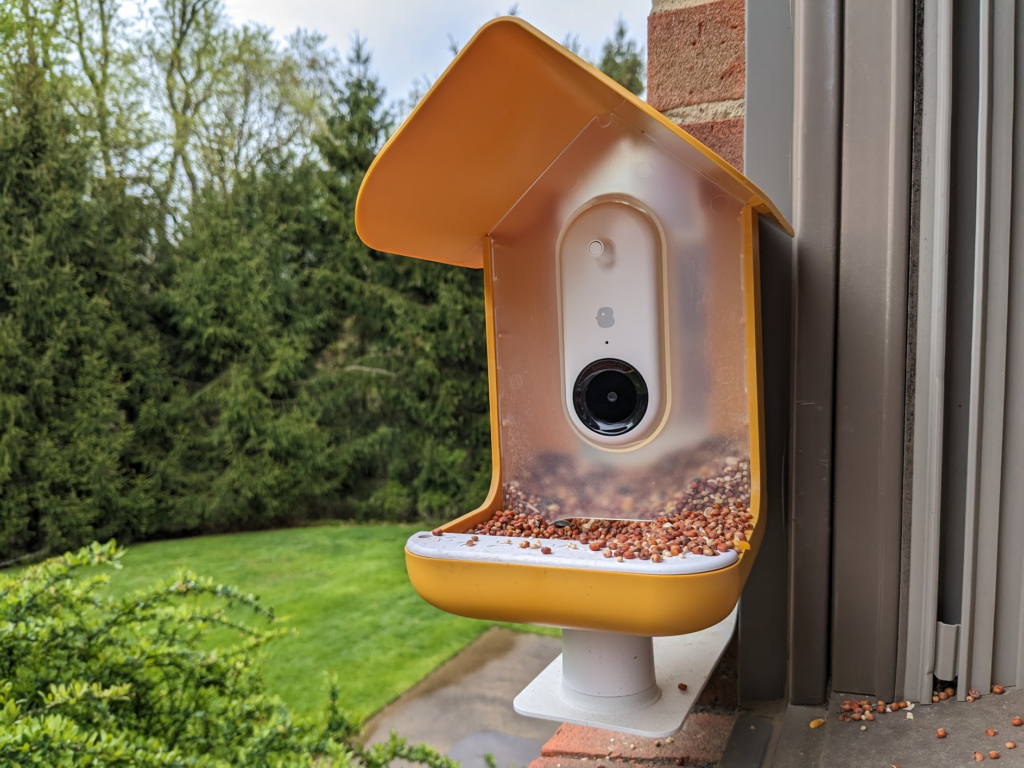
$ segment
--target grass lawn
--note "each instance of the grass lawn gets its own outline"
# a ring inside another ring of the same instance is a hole
[[[337,672],[343,708],[363,718],[374,713],[482,633],[493,623],[460,618],[440,611],[420,599],[409,584],[404,565],[403,543],[417,526],[399,525],[336,525],[185,539],[132,545],[124,558],[124,570],[112,573],[112,590],[119,594],[172,578],[179,566],[258,595],[263,603],[273,607],[284,625],[298,630],[298,634],[273,642],[268,648],[267,675],[269,689],[283,698],[296,712],[309,714],[322,711],[327,702],[324,672]],[[557,635],[557,630],[529,628],[534,631]]]

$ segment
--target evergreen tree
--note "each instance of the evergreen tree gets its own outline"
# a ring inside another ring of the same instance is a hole
[[[197,195],[178,244],[170,259],[168,284],[156,299],[170,378],[162,397],[151,402],[138,424],[148,463],[159,489],[159,502],[166,511],[159,523],[163,530],[184,531],[238,529],[287,522],[304,516],[305,501],[317,499],[332,487],[333,470],[327,433],[319,427],[319,407],[305,393],[315,371],[313,353],[325,319],[305,300],[309,279],[307,259],[314,249],[309,209],[315,207],[316,181],[313,168],[302,166],[237,177],[227,194],[212,186]]]
[[[323,357],[324,372],[338,387],[329,418],[340,445],[361,447],[356,453],[365,466],[367,486],[358,493],[361,515],[402,519],[413,510],[424,518],[464,511],[482,500],[489,482],[488,416],[482,279],[479,272],[379,253],[365,248],[354,230],[355,199],[363,176],[391,127],[378,80],[371,74],[365,46],[357,40],[349,59],[349,70],[320,148],[328,167],[323,182],[329,193],[324,240],[330,263],[329,300],[341,324],[338,340]]]
[[[601,60],[597,65],[598,69],[631,92],[639,96],[644,92],[644,61],[642,48],[635,39],[628,37],[628,26],[620,16],[613,35],[604,43]]]
[[[145,217],[119,184],[93,178],[97,154],[65,107],[67,82],[44,66],[45,31],[26,20],[25,45],[6,74],[0,104],[0,310],[0,552],[10,555],[39,549],[50,551],[133,528],[133,517],[146,515],[145,482],[137,476],[131,455],[134,411],[155,357],[142,306],[148,279],[146,264],[137,258],[146,226]]]
[[[295,35],[283,54],[259,30],[230,31],[218,9],[180,44],[172,75],[174,101],[163,132],[137,105],[156,104],[139,77],[124,70],[138,60],[130,52],[156,46],[170,10],[191,8],[196,0],[163,0],[143,31],[113,19],[114,3],[42,1],[0,18],[0,340],[0,560],[32,551],[61,549],[111,535],[133,540],[171,533],[250,528],[332,513],[391,519],[450,516],[477,504],[488,490],[490,453],[481,273],[370,251],[357,237],[353,215],[359,184],[395,124],[362,39],[356,41],[343,72],[318,35]],[[175,59],[164,46],[156,65]],[[258,127],[283,115],[269,134]]]

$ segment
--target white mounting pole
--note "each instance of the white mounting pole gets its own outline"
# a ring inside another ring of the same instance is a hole
[[[514,707],[517,713],[527,716],[600,728],[641,736],[664,738],[678,731],[717,664],[735,631],[738,608],[719,624],[692,634],[663,638],[649,638],[603,632],[563,629],[563,653],[515,698]],[[686,691],[678,690],[679,683],[686,683]]]
[[[661,693],[656,681],[653,638],[585,630],[563,629],[562,678],[562,696],[568,702],[582,709],[597,712],[620,712],[643,708],[657,701]]]

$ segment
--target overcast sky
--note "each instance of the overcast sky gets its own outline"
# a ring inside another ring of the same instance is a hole
[[[414,82],[423,78],[433,81],[450,62],[448,34],[463,45],[481,24],[495,15],[509,10],[510,0],[308,0],[226,0],[227,10],[236,24],[251,21],[274,28],[276,36],[281,39],[298,27],[317,30],[327,35],[330,42],[346,52],[356,31],[367,39],[373,54],[373,65],[392,99],[404,98]],[[567,33],[579,34],[580,42],[591,60],[598,57],[604,40],[613,32],[616,20],[622,15],[633,35],[646,49],[646,20],[652,0],[519,0],[519,16],[561,43]]]

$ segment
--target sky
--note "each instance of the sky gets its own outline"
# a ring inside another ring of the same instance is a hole
[[[416,81],[434,81],[451,60],[448,34],[460,45],[464,44],[481,24],[496,15],[507,12],[512,0],[326,0],[226,0],[226,9],[235,23],[255,22],[273,28],[278,39],[282,40],[298,26],[326,34],[330,43],[345,53],[355,33],[366,38],[373,57],[373,65],[388,93],[389,100],[404,99]],[[651,7],[651,0],[518,0],[519,16],[559,42],[569,33],[578,34],[586,58],[598,59],[604,39],[610,36],[619,17],[624,18],[632,36],[646,49],[646,19]]]

